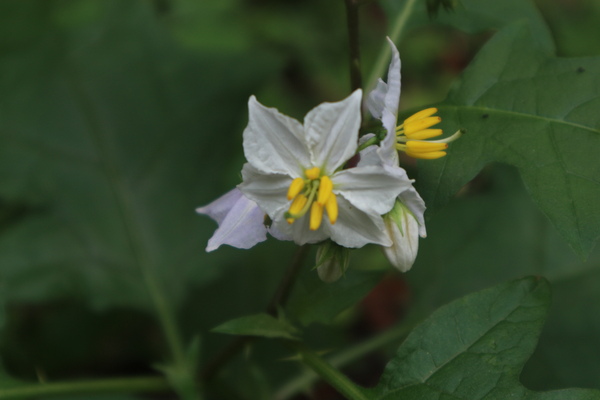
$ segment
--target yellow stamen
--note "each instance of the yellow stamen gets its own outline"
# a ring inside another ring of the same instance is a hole
[[[404,134],[408,136],[413,133],[417,132],[430,127],[442,121],[440,117],[427,117],[407,123],[404,123]]]
[[[320,168],[318,167],[315,167],[305,170],[305,174],[308,179],[313,180],[319,178],[320,174]]]
[[[289,209],[289,214],[294,215],[298,215],[302,210],[306,204],[308,200],[308,199],[305,195],[301,194],[297,195],[299,196],[296,196]]]
[[[408,141],[406,144],[407,148],[407,152],[414,153],[423,153],[434,152],[444,150],[448,148],[447,143],[437,143],[421,141]]]
[[[420,131],[419,131],[406,135],[409,140],[423,140],[442,135],[443,131],[442,129],[424,129]]]
[[[415,153],[408,151],[407,150],[406,155],[414,158],[421,159],[431,160],[440,158],[445,156],[446,152],[442,151],[438,151],[421,153]]]
[[[321,205],[325,205],[328,199],[332,195],[333,184],[331,180],[328,176],[322,176],[320,180],[320,184],[317,198],[317,202]]]
[[[305,182],[304,179],[300,178],[295,178],[290,185],[287,195],[287,200],[291,200],[297,196],[305,186]]]
[[[408,118],[404,121],[404,124],[409,123],[416,120],[429,117],[437,112],[439,110],[436,108],[429,108],[420,111],[414,114]]]
[[[312,205],[311,209],[310,218],[309,228],[314,231],[318,229],[320,226],[322,221],[323,215],[323,206],[316,202],[315,201]]]
[[[336,195],[332,193],[325,204],[325,208],[327,212],[329,219],[329,220],[332,225],[337,221],[338,213],[338,205]]]

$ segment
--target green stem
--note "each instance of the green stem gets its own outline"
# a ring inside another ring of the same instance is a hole
[[[375,136],[365,142],[357,148],[356,152],[358,153],[368,147],[372,145],[378,144],[380,142],[379,138],[378,138]]]
[[[109,393],[129,393],[146,392],[169,391],[170,387],[166,379],[161,377],[140,377],[136,378],[124,378],[97,380],[91,380],[71,382],[62,382],[33,384],[0,389],[0,399],[9,399],[13,400],[34,398],[45,398],[49,396],[83,395]]]
[[[399,12],[392,27],[389,37],[395,44],[398,40],[405,31],[409,18],[412,13],[417,2],[417,0],[406,0],[402,8]],[[379,77],[382,77],[388,64],[391,53],[389,46],[386,42],[380,52],[374,67],[368,81],[367,90],[371,90],[375,85]]]
[[[414,325],[414,318],[401,324],[376,336],[343,351],[332,357],[326,359],[334,368],[340,368],[353,362],[376,350],[393,343],[398,342],[408,334]],[[282,386],[275,394],[274,398],[278,400],[288,399],[301,392],[312,385],[318,380],[319,376],[311,371],[306,371],[299,376],[291,380]]]
[[[362,87],[362,80],[360,64],[359,35],[358,6],[358,2],[355,0],[345,0],[347,19],[347,23],[349,46],[350,51],[349,58],[351,89],[353,91]]]
[[[299,343],[293,342],[288,342],[289,346],[298,353],[300,361],[319,375],[322,379],[328,383],[349,400],[368,400],[368,398],[360,387],[354,383],[341,372],[315,353]]]

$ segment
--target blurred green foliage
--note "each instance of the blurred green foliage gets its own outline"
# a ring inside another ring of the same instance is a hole
[[[175,308],[186,342],[200,334],[200,363],[204,363],[228,343],[228,337],[208,331],[229,319],[263,311],[295,246],[270,240],[249,251],[225,248],[206,255],[204,247],[216,225],[193,212],[237,184],[243,162],[241,134],[247,121],[246,100],[255,93],[260,101],[298,119],[319,102],[339,100],[348,93],[347,48],[343,2],[252,0],[197,1],[193,0],[118,1],[70,0],[0,1],[0,299],[3,305],[0,348],[7,374],[1,374],[2,386],[14,383],[11,377],[31,381],[154,373],[152,366],[169,358],[148,286],[147,274],[154,275],[170,307]],[[477,131],[491,135],[490,122],[446,115],[450,128],[470,125],[464,141],[453,144],[447,161],[457,168],[445,182],[448,203],[431,217],[416,265],[406,276],[409,318],[421,319],[446,302],[479,289],[527,274],[543,275],[551,282],[554,300],[537,349],[523,371],[522,380],[530,389],[543,390],[575,386],[600,388],[600,253],[592,249],[599,210],[592,193],[576,203],[581,224],[588,226],[580,253],[590,254],[585,262],[573,254],[556,229],[576,248],[578,241],[564,232],[564,224],[550,221],[533,203],[514,169],[490,165],[454,197],[449,197],[490,161],[510,162],[510,152],[489,154],[466,173],[464,154],[473,151]],[[576,80],[579,61],[554,59],[554,46],[559,56],[587,56],[585,72],[596,73],[600,14],[598,2],[543,0],[505,2],[463,0],[429,20],[425,1],[418,1],[399,43],[403,65],[402,109],[411,108],[442,100],[455,78],[494,32],[516,21],[527,20],[532,39],[498,45],[510,58],[513,51],[542,63],[568,65]],[[365,338],[365,307],[350,308],[391,271],[379,251],[369,247],[355,254],[350,269],[338,284],[323,284],[309,266],[303,269],[286,311],[293,322],[306,327],[302,337],[315,349],[340,350]],[[267,399],[301,371],[295,363],[279,361],[290,353],[278,345],[257,341],[205,388],[210,397]],[[361,8],[361,47],[366,78],[402,2],[389,0]],[[563,148],[578,162],[595,148],[597,134],[586,143],[567,138]],[[406,167],[431,194],[431,180],[442,164],[431,164]],[[505,101],[520,87],[512,88],[503,71],[485,78],[506,90]],[[497,60],[480,61],[486,54],[478,56],[478,71],[488,73]],[[592,181],[599,164],[590,154],[585,161]],[[538,82],[529,95],[543,97],[546,82]],[[548,217],[558,209],[535,199]],[[596,93],[597,105],[597,80],[589,80],[585,88]],[[546,179],[542,188],[565,193]],[[563,100],[557,87],[547,100]],[[536,63],[514,67],[517,74]],[[495,125],[502,130],[509,122],[504,120]],[[563,81],[568,90],[575,83]],[[557,195],[542,193],[554,201]]]

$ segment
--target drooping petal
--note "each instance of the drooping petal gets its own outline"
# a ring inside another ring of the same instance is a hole
[[[348,97],[340,102],[330,103],[323,103],[312,110],[305,116],[304,127],[313,165],[320,167],[326,175],[330,175],[340,166],[355,154],[358,144],[358,137],[361,120],[361,113],[360,108],[362,96],[362,90],[357,90]]]
[[[401,226],[392,218],[388,216],[384,218],[387,231],[393,242],[391,246],[383,247],[384,252],[391,264],[402,272],[408,271],[412,266],[418,253],[419,237],[418,233],[419,229],[419,225],[415,218],[405,211],[400,221]]]
[[[419,236],[425,238],[426,236],[426,230],[424,217],[424,213],[426,209],[425,203],[416,190],[411,186],[410,188],[402,192],[398,197],[398,198],[404,205],[413,215],[415,217],[419,227]]]
[[[258,207],[256,203],[248,199],[236,188],[227,193],[204,207],[197,208],[196,212],[207,215],[217,222],[219,225],[217,229],[209,240],[206,250],[208,252],[215,250],[219,247],[224,244],[243,249],[247,249],[252,247],[258,243],[266,240],[267,229],[264,224],[264,219],[265,213]]]
[[[360,248],[367,244],[372,243],[387,246],[392,245],[391,240],[385,231],[383,219],[380,215],[363,212],[355,207],[348,201],[342,197],[338,197],[338,202],[339,214],[336,222],[333,226],[328,221],[324,221],[322,229],[328,231],[332,240],[342,246],[350,248]]]
[[[373,116],[381,120],[384,127],[388,133],[380,145],[380,153],[385,163],[389,165],[398,165],[398,157],[397,152],[394,146],[395,142],[395,129],[397,121],[397,115],[401,91],[401,63],[398,51],[396,47],[389,37],[387,39],[391,50],[392,56],[388,70],[387,83],[383,82],[380,78],[376,88],[369,95],[367,102],[367,107]]]
[[[366,212],[370,212],[378,214],[386,214],[393,206],[397,196],[402,192],[413,186],[412,183],[402,168],[383,165],[381,166],[368,166],[352,168],[338,172],[332,178],[334,185],[334,193],[342,196],[359,209]]]
[[[287,199],[287,193],[292,180],[288,175],[280,174],[268,174],[264,173],[248,163],[243,166],[242,172],[243,182],[237,186],[244,195],[258,204],[263,211],[273,219],[277,211],[283,208],[287,209],[290,203]]]
[[[310,157],[304,137],[304,129],[298,121],[282,114],[274,108],[268,108],[259,103],[253,95],[249,101],[249,122],[243,134],[243,145],[246,158],[251,165],[265,173],[273,173],[287,174],[294,177],[302,176],[303,166],[310,166]]]

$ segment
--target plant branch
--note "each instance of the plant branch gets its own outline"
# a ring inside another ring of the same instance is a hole
[[[305,245],[298,248],[295,253],[289,266],[285,272],[275,292],[265,310],[269,315],[276,316],[278,307],[285,305],[290,294],[298,274],[303,265],[309,250],[309,246]],[[210,361],[206,365],[200,374],[200,379],[206,381],[213,377],[219,369],[244,348],[244,346],[256,338],[252,336],[239,336],[232,341],[219,353]]]
[[[333,367],[338,368],[348,365],[370,353],[387,345],[398,342],[406,336],[415,324],[416,319],[413,318],[402,323],[395,327],[380,334],[353,346],[331,357],[326,358],[327,362]],[[318,375],[312,371],[305,371],[300,375],[281,386],[276,392],[274,398],[278,400],[283,400],[288,399],[301,392],[319,379]]]
[[[359,2],[356,0],[344,0],[346,7],[347,23],[349,46],[349,61],[350,75],[351,91],[362,88],[362,81],[360,63],[359,36],[359,27],[358,12]]]
[[[288,342],[288,346],[297,352],[300,361],[311,369],[340,393],[350,400],[368,400],[368,398],[360,387],[351,381],[351,380],[321,357],[303,345],[295,342]]]
[[[138,377],[136,378],[123,378],[96,380],[32,384],[18,386],[6,388],[0,390],[0,399],[7,399],[16,400],[21,399],[38,398],[50,396],[83,395],[109,393],[128,393],[147,392],[170,391],[170,386],[165,378],[161,377]]]
[[[398,43],[399,38],[404,34],[409,18],[412,13],[417,2],[417,0],[405,0],[404,4],[395,19],[389,36],[394,43]],[[383,76],[391,54],[389,46],[386,42],[382,48],[370,75],[368,80],[366,89],[371,90],[375,85],[378,78]]]

